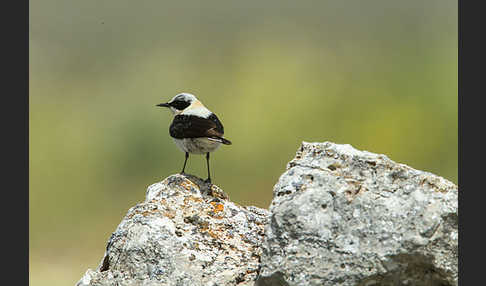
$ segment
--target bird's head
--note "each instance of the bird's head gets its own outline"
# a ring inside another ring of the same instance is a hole
[[[173,97],[169,102],[156,105],[156,106],[165,107],[169,108],[173,113],[174,114],[178,114],[190,106],[199,102],[195,96],[191,94],[187,93],[180,93]]]

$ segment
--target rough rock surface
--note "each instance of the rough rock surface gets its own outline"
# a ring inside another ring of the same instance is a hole
[[[265,229],[265,240],[263,244],[262,266],[256,286],[284,285],[457,285],[458,233],[457,186],[442,178],[392,161],[385,156],[357,150],[349,145],[340,145],[328,142],[320,143],[303,142],[294,159],[288,163],[287,169],[274,187],[274,198],[270,206],[271,218]]]
[[[80,286],[111,285],[202,285],[206,286],[221,285],[253,285],[258,274],[260,257],[265,225],[269,215],[268,211],[252,207],[243,207],[229,201],[227,195],[216,186],[204,183],[201,179],[188,175],[173,175],[162,181],[148,187],[145,201],[131,208],[109,239],[105,255],[96,270],[88,270],[76,285]]]
[[[188,175],[173,175],[147,189],[145,201],[132,207],[109,239],[105,254],[96,270],[88,270],[76,285],[80,286],[177,285],[206,286],[253,285],[257,286],[354,285],[370,286],[375,285],[457,285],[458,265],[458,233],[457,186],[442,178],[392,161],[385,156],[355,149],[349,145],[303,142],[294,159],[290,162],[274,188],[274,197],[269,211],[253,207],[243,207],[231,202],[226,194],[216,186],[204,183],[201,179]]]

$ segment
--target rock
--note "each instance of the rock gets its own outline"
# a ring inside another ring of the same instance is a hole
[[[274,197],[270,206],[271,218],[266,227],[260,274],[256,286],[286,285],[457,285],[458,267],[458,233],[457,186],[442,178],[392,161],[385,156],[357,150],[349,145],[340,145],[328,142],[320,143],[303,142],[294,159],[290,161],[273,190]]]
[[[147,189],[145,201],[131,208],[110,238],[103,258],[95,270],[89,269],[76,285],[81,286],[170,285],[218,286],[333,285],[438,285],[458,285],[458,233],[457,186],[442,178],[392,161],[385,156],[355,149],[349,145],[304,142],[273,189],[274,197],[269,211],[253,207],[243,207],[233,203],[221,189],[191,175],[173,175]]]
[[[80,286],[127,285],[200,285],[208,286],[219,285],[253,285],[259,270],[260,246],[263,240],[264,228],[269,215],[268,211],[254,207],[242,207],[228,200],[228,196],[216,186],[204,183],[201,179],[188,175],[173,175],[162,181],[148,187],[145,201],[131,208],[109,239],[105,254],[96,270],[88,270],[76,285]]]

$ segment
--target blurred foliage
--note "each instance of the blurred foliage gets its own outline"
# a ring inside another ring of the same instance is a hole
[[[193,93],[223,121],[226,137],[233,141],[232,146],[223,146],[213,154],[211,164],[213,181],[227,192],[232,200],[244,205],[268,207],[272,197],[272,188],[302,141],[330,141],[349,144],[358,149],[385,154],[393,160],[440,175],[457,183],[457,2],[448,0],[408,1],[373,0],[369,1],[170,1],[87,0],[79,2],[47,0],[30,2],[30,213],[30,285],[74,285],[87,268],[96,268],[103,255],[107,240],[130,207],[143,200],[147,186],[181,170],[184,157],[169,137],[170,112],[154,106],[183,91]],[[206,173],[204,157],[192,155],[185,170],[204,178]]]

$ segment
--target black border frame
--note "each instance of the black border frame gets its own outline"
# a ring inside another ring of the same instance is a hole
[[[1,113],[2,125],[2,150],[7,160],[2,160],[4,168],[1,176],[8,185],[3,187],[2,198],[2,231],[3,247],[2,252],[8,273],[5,279],[14,282],[4,284],[29,285],[29,151],[29,6],[29,1],[9,1],[3,3],[1,21],[2,33],[3,69],[2,86],[3,95],[1,105],[3,109]]]
[[[8,183],[2,194],[4,218],[3,223],[4,234],[7,256],[8,269],[19,273],[13,276],[16,285],[28,285],[29,279],[29,236],[29,98],[29,1],[10,1],[4,3],[2,25],[5,36],[3,47],[6,51],[2,55],[7,64],[4,68],[5,76],[3,81],[5,85],[3,105],[2,121],[8,132],[3,134],[4,150],[8,160],[4,164],[5,168],[4,177]],[[473,150],[481,151],[480,136],[483,132],[481,112],[470,110],[472,106],[481,107],[480,103],[471,105],[472,96],[467,97],[468,94],[477,94],[479,98],[485,92],[479,85],[484,75],[482,71],[471,71],[471,66],[482,67],[483,58],[477,59],[478,51],[485,51],[484,46],[472,41],[476,39],[482,40],[484,33],[479,19],[483,19],[483,10],[472,6],[473,1],[464,1],[458,0],[458,9],[458,149],[459,219],[459,285],[470,285],[465,281],[470,280],[473,286],[476,274],[480,272],[481,263],[475,263],[467,249],[471,250],[474,246],[482,248],[482,236],[479,231],[476,236],[471,233],[477,228],[481,228],[481,200],[476,197],[482,193],[481,188],[472,188],[471,179],[481,178],[482,168],[467,167],[468,153],[471,157]],[[477,146],[471,146],[472,141],[467,141],[466,130],[472,126],[478,137],[476,141]],[[469,234],[465,234],[468,223],[470,227]],[[479,224],[473,227],[470,221],[475,221]],[[472,206],[475,200],[479,206]],[[469,147],[465,148],[466,140]],[[474,29],[478,28],[477,34]]]

